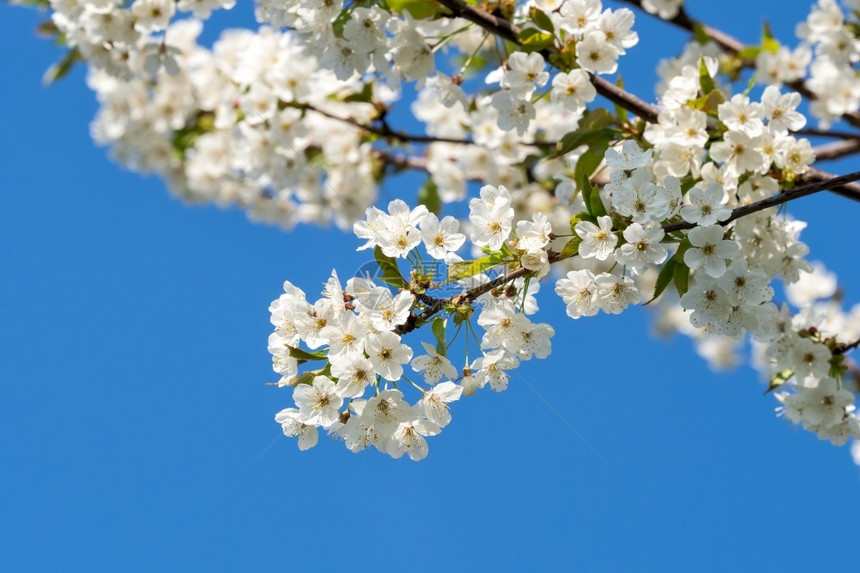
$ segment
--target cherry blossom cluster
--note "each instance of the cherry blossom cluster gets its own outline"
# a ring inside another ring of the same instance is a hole
[[[355,236],[366,241],[358,250],[373,249],[381,273],[377,282],[371,275],[351,277],[343,287],[335,272],[326,284],[323,298],[311,303],[303,292],[287,281],[284,294],[270,306],[275,331],[268,341],[275,371],[282,376],[277,385],[293,387],[295,406],[281,411],[276,417],[287,436],[298,436],[300,450],[317,444],[319,427],[339,439],[354,453],[372,447],[395,458],[407,454],[413,461],[425,458],[428,452],[426,438],[437,434],[451,421],[449,404],[486,386],[497,392],[507,389],[510,370],[532,357],[545,358],[550,354],[553,329],[546,323],[532,323],[526,315],[537,310],[531,296],[535,290],[522,282],[476,296],[463,295],[444,300],[439,298],[451,282],[461,287],[490,281],[482,272],[462,270],[464,263],[455,253],[467,241],[454,217],[439,218],[422,206],[411,209],[401,199],[390,202],[387,212],[369,207],[365,219],[355,223]],[[477,222],[470,235],[473,244],[482,247],[501,264],[517,252],[506,246],[514,215],[508,190],[487,185],[471,204],[471,218]],[[422,351],[403,342],[404,334],[431,320],[436,345],[421,342]],[[469,362],[468,340],[458,369],[448,356],[460,334],[473,337],[479,355]],[[527,224],[517,226],[526,232],[520,239],[536,249],[550,240]],[[446,282],[434,275],[429,260],[451,264]],[[412,265],[407,282],[401,274],[400,259]],[[300,372],[303,363],[323,363],[322,368]],[[417,390],[419,398],[410,405],[404,391]],[[452,336],[447,336],[448,323],[458,326]],[[407,364],[416,375],[414,381],[404,372]],[[479,340],[475,324],[485,331]]]
[[[761,45],[748,47],[735,56],[734,63],[727,65],[737,65],[739,57],[751,60],[756,71],[755,79],[760,83],[779,87],[785,85],[805,87],[812,97],[809,113],[818,119],[820,128],[827,129],[843,115],[855,112],[860,105],[860,77],[857,66],[860,61],[860,41],[857,36],[857,28],[860,23],[860,4],[855,0],[818,0],[812,7],[806,20],[797,25],[796,34],[800,42],[794,49],[781,43],[769,35],[767,28]],[[725,68],[727,60],[731,60],[716,42],[698,43],[689,43],[682,57],[663,61],[658,69],[661,79],[661,91],[676,77],[681,74],[684,66],[695,63],[703,55],[721,59]],[[643,8],[666,19],[674,18],[678,10],[652,8],[649,1],[642,0],[641,4]]]
[[[775,393],[782,405],[777,412],[839,446],[860,435],[860,419],[854,413],[855,394],[841,384],[846,368],[841,348],[860,336],[860,323],[840,312],[838,304],[809,304],[817,298],[831,297],[835,292],[835,279],[812,267],[804,258],[809,249],[798,239],[804,224],[779,216],[775,209],[766,209],[723,226],[731,214],[723,187],[712,181],[704,191],[694,186],[687,193],[679,210],[680,191],[674,176],[666,176],[662,186],[653,184],[642,171],[650,159],[650,152],[642,152],[631,142],[626,142],[621,154],[607,151],[607,165],[618,168],[606,188],[611,192],[614,212],[652,226],[654,235],[647,238],[638,222],[632,222],[621,235],[629,242],[616,250],[617,239],[610,216],[599,217],[600,227],[582,222],[576,224],[580,257],[614,258],[619,264],[631,264],[631,251],[637,253],[639,264],[633,264],[633,272],[642,272],[644,265],[661,263],[667,258],[663,229],[651,221],[664,221],[678,214],[685,222],[695,225],[679,243],[673,259],[683,270],[685,287],[675,319],[679,328],[713,344],[703,346],[705,353],[717,351],[721,340],[723,350],[739,346],[747,332],[755,338],[756,366],[770,379],[772,389],[781,386],[792,390]],[[627,305],[607,306],[605,288],[601,289],[600,278],[586,271],[573,271],[557,282],[556,291],[565,299],[570,317],[590,316],[600,309],[613,313]],[[788,286],[789,299],[803,310],[792,317],[787,305],[780,308],[771,302],[775,292],[769,284],[778,277]],[[637,210],[631,211],[627,195],[635,194]]]
[[[634,15],[628,8],[602,11],[601,0],[583,0],[572,2],[536,2],[535,6],[545,9],[550,22],[542,24],[548,31],[541,33],[538,28],[529,28],[536,33],[528,38],[546,36],[554,42],[575,44],[574,54],[578,68],[555,76],[552,82],[552,99],[573,113],[580,113],[595,96],[594,88],[590,85],[587,72],[598,74],[611,74],[617,70],[618,58],[638,42],[638,35],[632,30]],[[499,84],[503,89],[495,93],[489,101],[498,112],[498,126],[505,131],[515,129],[521,137],[537,114],[532,101],[537,90],[547,85],[550,75],[546,70],[547,63],[539,52],[514,52],[503,65],[487,75],[485,81],[489,84]]]
[[[860,41],[857,37],[857,27],[860,23],[860,3],[856,0],[847,0],[843,2],[847,12],[834,0],[818,0],[811,10],[805,22],[798,24],[796,32],[802,43],[792,51],[782,46],[774,51],[762,50],[757,57],[756,64],[759,80],[769,83],[776,84],[802,80],[809,65],[809,75],[804,84],[817,98],[810,104],[810,113],[818,118],[820,127],[828,127],[842,115],[856,111],[860,103],[860,78],[858,74],[857,65],[860,60]]]

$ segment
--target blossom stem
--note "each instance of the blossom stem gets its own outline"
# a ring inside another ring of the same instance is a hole
[[[447,143],[469,145],[477,144],[471,139],[417,134],[412,134],[393,129],[383,120],[380,125],[365,124],[351,117],[343,117],[321,109],[309,103],[295,102],[293,106],[297,108],[314,112],[334,120],[344,122],[366,131],[388,139],[394,139],[406,143]],[[551,148],[556,146],[557,142],[551,141],[545,142],[535,141],[533,142],[518,142],[522,145],[534,147]]]
[[[860,346],[860,338],[851,343],[842,344],[833,350],[833,355],[839,355],[844,354],[849,351]]]

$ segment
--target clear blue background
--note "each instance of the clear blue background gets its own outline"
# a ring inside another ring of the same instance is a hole
[[[238,212],[186,207],[168,196],[161,181],[125,172],[92,143],[87,128],[97,106],[80,69],[52,88],[41,87],[42,72],[59,54],[48,42],[33,37],[39,14],[0,6],[2,192],[0,202],[0,569],[7,571],[79,571],[474,570],[788,570],[856,571],[860,474],[847,453],[773,416],[775,401],[746,366],[730,374],[711,374],[683,337],[669,343],[652,339],[647,311],[571,322],[546,284],[541,316],[558,329],[549,360],[527,362],[504,394],[486,393],[454,405],[454,423],[431,442],[430,458],[419,464],[368,452],[357,456],[323,438],[317,448],[302,454],[273,421],[274,413],[290,404],[290,393],[263,385],[274,379],[266,346],[269,304],[287,278],[314,294],[334,266],[347,274],[366,261],[352,236],[304,226],[290,233],[250,223]],[[849,304],[860,300],[860,275],[855,260],[857,204],[820,194],[790,205],[790,212],[811,223],[804,236],[813,254],[838,272]],[[792,23],[806,16],[807,4],[776,2],[691,2],[691,13],[752,43],[766,17],[781,39],[792,39]],[[647,16],[636,15],[641,42],[622,62],[627,87],[651,97],[655,61],[679,49],[685,36]],[[218,17],[215,25],[252,25],[250,1]],[[528,388],[530,383],[593,446],[598,456]],[[854,159],[824,166],[839,173],[858,169]]]

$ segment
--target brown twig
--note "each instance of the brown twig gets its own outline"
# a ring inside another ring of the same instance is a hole
[[[823,137],[848,140],[860,140],[860,132],[846,132],[835,130],[824,130],[812,128],[804,128],[796,131],[793,133],[810,137]]]
[[[855,181],[860,180],[860,171],[846,174],[819,181],[784,191],[765,199],[734,209],[728,219],[719,223],[725,225],[741,217],[803,197],[822,191],[836,188]],[[684,221],[663,225],[664,232],[668,233],[681,230],[693,229],[697,224]]]
[[[445,6],[456,16],[461,17],[474,23],[486,30],[510,42],[520,45],[519,34],[519,28],[507,20],[484,11],[476,6],[468,4],[462,0],[435,0],[441,5]],[[659,110],[656,106],[642,100],[637,96],[618,87],[606,80],[596,75],[590,73],[589,77],[597,92],[604,97],[651,123],[656,123]],[[547,48],[540,52],[546,59],[558,50],[554,48]]]
[[[841,344],[834,349],[832,353],[834,356],[843,354],[851,350],[860,346],[860,339],[858,339],[851,343]]]
[[[295,103],[294,106],[301,109],[315,112],[328,118],[346,123],[358,128],[385,138],[395,139],[405,143],[446,143],[468,145],[477,144],[472,139],[416,134],[411,134],[391,128],[386,121],[381,121],[380,125],[364,124],[354,118],[339,116],[308,103]],[[557,146],[557,142],[553,141],[542,142],[537,140],[530,142],[517,142],[521,145],[542,148],[553,148]]]
[[[860,152],[860,139],[844,140],[818,146],[814,147],[816,161],[824,161],[837,159]]]

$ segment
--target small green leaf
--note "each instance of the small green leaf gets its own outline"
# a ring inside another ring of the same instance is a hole
[[[711,41],[711,39],[705,28],[700,23],[695,23],[693,29],[694,35],[697,43],[704,45]]]
[[[17,0],[17,4],[25,6],[33,7],[46,10],[50,8],[50,0]]]
[[[314,379],[317,374],[317,371],[308,371],[296,376],[292,378],[289,382],[289,386],[296,387],[303,384],[312,385]]]
[[[598,190],[593,188],[590,181],[590,177],[597,167],[602,159],[606,148],[601,145],[601,147],[591,148],[581,156],[577,162],[574,172],[574,179],[581,192],[588,213],[594,217],[605,215],[606,211],[599,194]],[[606,145],[608,148],[608,141]]]
[[[701,91],[702,94],[709,94],[716,88],[715,83],[708,70],[706,65],[704,56],[700,56],[699,61],[699,79]]]
[[[417,199],[419,204],[426,206],[429,211],[437,215],[441,212],[442,206],[442,202],[438,192],[438,187],[433,179],[429,179],[419,190]]]
[[[527,53],[538,52],[553,45],[554,39],[553,35],[534,28],[526,28],[520,32],[519,38],[522,51]]]
[[[774,54],[778,52],[780,45],[778,41],[773,36],[769,24],[764,21],[762,32],[762,40],[761,49]]]
[[[570,258],[574,256],[578,255],[578,249],[580,244],[582,240],[577,234],[566,243],[561,252],[557,260],[562,260]]]
[[[560,157],[578,148],[583,145],[593,146],[599,146],[605,141],[608,147],[608,142],[615,136],[615,132],[610,129],[604,127],[593,130],[585,130],[579,129],[575,131],[565,134],[557,145],[552,157]]]
[[[41,37],[53,37],[60,36],[61,32],[55,23],[51,20],[45,20],[38,25],[36,29],[36,34]]]
[[[707,113],[716,116],[718,111],[718,106],[726,101],[727,101],[725,96],[719,89],[715,89],[705,95],[691,101],[687,102],[687,106]]]
[[[290,356],[299,360],[310,361],[322,360],[326,359],[327,355],[324,351],[308,352],[298,348],[289,347],[289,354]]]
[[[587,113],[580,122],[578,126],[580,130],[594,130],[609,126],[614,123],[615,119],[609,111],[603,108],[598,108]]]
[[[445,357],[447,351],[446,338],[446,320],[440,317],[433,320],[431,328],[437,342],[436,349],[437,353]]]
[[[407,10],[414,19],[429,19],[435,16],[440,7],[436,3],[425,0],[387,0],[388,7],[392,12],[402,13]]]
[[[575,226],[581,221],[590,217],[590,215],[586,212],[579,212],[571,216],[570,221],[570,227],[571,233],[576,233]]]
[[[339,38],[343,38],[343,31],[345,24],[351,19],[352,8],[344,8],[338,15],[335,19],[332,24],[332,29],[335,36]]]
[[[677,258],[673,273],[673,281],[680,297],[682,296],[688,291],[690,270],[688,266],[684,263],[682,258]]]
[[[680,261],[683,261],[683,257],[686,251],[692,247],[692,245],[688,237],[684,237],[684,238],[679,244],[675,253],[672,257]]]
[[[794,372],[790,369],[786,369],[779,372],[772,377],[770,381],[769,385],[767,389],[764,393],[765,395],[786,383],[790,378],[794,376]]]
[[[180,159],[184,158],[187,150],[193,147],[198,137],[214,129],[214,116],[211,112],[199,111],[188,124],[173,133],[171,142],[175,156]]]
[[[655,286],[655,290],[652,298],[643,304],[648,305],[659,297],[672,282],[676,263],[674,256],[673,258],[668,260],[660,271]]]
[[[746,61],[751,60],[755,60],[758,55],[761,51],[761,46],[749,46],[737,53],[737,57],[742,60]]]
[[[75,63],[83,59],[77,48],[72,48],[66,52],[62,58],[56,63],[51,65],[45,73],[43,77],[43,85],[50,85],[56,81],[66,76],[70,71]]]
[[[446,283],[452,282],[480,274],[503,263],[503,257],[499,254],[492,254],[474,260],[457,262],[448,266],[448,277]]]
[[[614,104],[615,114],[618,119],[621,123],[626,123],[628,120],[628,113],[626,109],[616,103]],[[623,90],[624,86],[623,80],[620,72],[616,82],[616,86]]]
[[[390,285],[400,288],[405,288],[407,284],[400,273],[399,268],[395,259],[384,254],[379,246],[376,246],[374,250],[375,259],[382,273],[377,278]]]
[[[369,81],[362,86],[362,90],[359,92],[350,94],[343,99],[344,102],[349,102],[372,103],[373,99],[373,81]]]
[[[540,29],[550,33],[554,33],[554,25],[550,17],[546,13],[534,6],[532,6],[529,11],[529,17]]]

